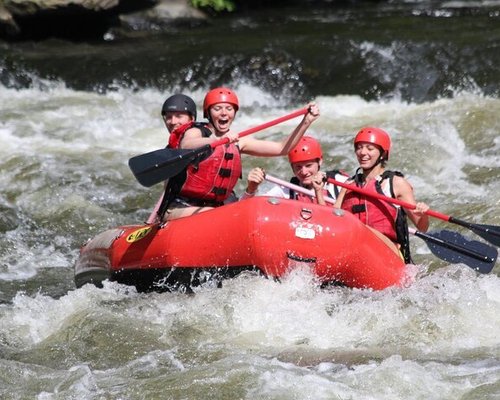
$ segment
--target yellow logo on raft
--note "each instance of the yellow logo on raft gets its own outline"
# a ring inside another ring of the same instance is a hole
[[[130,243],[132,243],[140,240],[149,234],[152,228],[150,227],[145,227],[136,230],[127,236],[126,241]]]

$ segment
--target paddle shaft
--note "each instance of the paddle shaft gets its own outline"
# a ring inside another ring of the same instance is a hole
[[[494,245],[499,246],[500,244],[500,229],[496,226],[483,225],[470,223],[442,213],[432,210],[427,210],[426,214],[433,217],[468,228]],[[415,205],[374,192],[372,192],[354,185],[337,181],[334,179],[328,177],[327,181],[341,187],[375,198],[394,204],[398,205],[406,209],[413,210],[417,207]]]
[[[146,222],[148,224],[154,224],[156,221],[158,217],[158,212],[161,205],[162,204],[165,193],[162,193],[157,202],[153,210],[148,218]]]
[[[303,194],[313,197],[315,197],[315,192],[312,190],[310,190],[298,185],[296,185],[290,182],[287,182],[278,178],[266,174],[264,178],[270,182],[271,182],[287,188],[292,189]],[[335,200],[329,197],[325,197],[325,201],[329,203],[334,204]]]
[[[336,185],[358,193],[394,204],[398,205],[406,209],[412,210],[416,209],[416,205],[409,203],[390,197],[374,192],[368,190],[351,184],[340,182],[332,178],[327,178],[327,181]],[[445,221],[449,221],[450,217],[435,211],[429,210],[425,214],[444,220]]]
[[[309,106],[304,108],[300,109],[282,117],[277,118],[268,122],[261,124],[238,133],[238,138],[240,138],[257,132],[273,126],[294,118],[301,115],[305,115],[309,110]],[[214,148],[220,145],[225,144],[229,142],[229,138],[225,137],[210,144],[210,147]]]

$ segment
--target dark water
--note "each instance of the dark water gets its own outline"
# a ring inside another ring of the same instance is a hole
[[[137,88],[153,87],[165,90],[191,90],[224,84],[233,86],[244,82],[271,93],[286,104],[303,101],[320,95],[353,94],[369,99],[399,96],[405,101],[421,102],[452,95],[455,90],[478,90],[487,95],[498,95],[500,52],[500,6],[494,2],[394,2],[361,2],[348,7],[310,3],[303,7],[267,9],[242,15],[219,17],[200,27],[182,30],[177,28],[164,33],[138,32],[135,38],[124,38],[123,34],[110,32],[103,41],[96,43],[72,43],[55,40],[2,46],[0,82],[9,87],[26,87],[33,83],[32,73],[42,78],[61,79],[69,87],[79,90],[111,90],[118,84]]]
[[[160,118],[161,103],[172,91],[185,90],[200,105],[207,89],[220,83],[235,88],[242,106],[234,123],[237,132],[287,114],[311,98],[318,102],[322,114],[308,132],[322,141],[326,164],[354,173],[356,165],[352,151],[352,137],[362,125],[378,125],[391,132],[394,148],[389,167],[406,173],[419,197],[438,211],[476,223],[500,225],[500,105],[499,86],[500,2],[408,2],[394,1],[322,6],[315,3],[220,18],[207,25],[185,30],[137,32],[127,38],[120,32],[109,32],[104,41],[73,43],[56,39],[37,42],[0,43],[0,399],[347,399],[498,400],[500,396],[500,284],[498,261],[492,273],[482,276],[463,264],[450,264],[433,256],[423,241],[412,237],[414,285],[377,292],[339,288],[320,289],[308,272],[299,267],[280,283],[247,274],[218,287],[200,287],[193,296],[180,293],[140,294],[130,288],[108,282],[103,289],[73,286],[73,266],[84,241],[109,228],[146,220],[161,191],[160,187],[144,188],[136,182],[127,165],[129,157],[165,146],[167,134]],[[258,164],[285,180],[292,173],[285,159],[243,159],[244,174]],[[278,139],[295,127],[296,120],[259,133],[259,137]],[[475,240],[481,240],[470,231],[433,219],[432,229],[451,229]]]

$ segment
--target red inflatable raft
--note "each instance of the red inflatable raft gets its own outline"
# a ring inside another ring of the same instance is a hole
[[[77,288],[89,282],[99,286],[106,279],[136,286],[139,291],[168,290],[190,287],[211,279],[232,277],[245,270],[257,270],[266,276],[276,278],[284,277],[296,264],[308,265],[321,282],[340,284],[350,287],[380,289],[401,284],[405,277],[406,267],[402,259],[395,254],[363,224],[349,213],[329,207],[270,197],[256,197],[234,203],[192,216],[161,224],[124,226],[105,231],[91,240],[82,248],[75,267],[75,281]]]

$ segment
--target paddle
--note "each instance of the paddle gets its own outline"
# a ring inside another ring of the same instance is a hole
[[[163,192],[155,205],[155,206],[153,210],[149,216],[146,222],[148,224],[152,224],[156,222],[158,217],[158,211],[163,201],[164,194]]]
[[[496,246],[500,246],[500,227],[491,225],[487,225],[473,224],[429,209],[426,214],[433,217],[468,228],[489,242]],[[354,185],[341,182],[331,178],[326,179],[331,183],[359,193],[402,206],[404,208],[412,210],[416,208],[416,206],[412,204],[377,193],[372,192]]]
[[[500,227],[492,225],[476,224],[461,220],[454,217],[441,214],[441,216],[437,216],[438,213],[434,212],[436,217],[444,220],[467,228],[475,233],[490,243],[494,244],[496,246],[500,246]]]
[[[452,263],[462,263],[483,274],[489,273],[494,267],[498,254],[497,249],[483,243],[475,241],[470,241],[458,233],[444,230],[439,232],[431,233],[424,233],[409,228],[409,232],[425,241],[432,253],[445,261]],[[315,195],[314,191],[302,187],[271,176],[266,174],[265,179],[271,182],[307,195],[314,197]],[[325,201],[333,204],[335,201],[331,198],[325,196]],[[390,199],[385,196],[381,196],[383,200]]]
[[[229,142],[229,138],[225,137],[210,144],[194,149],[174,149],[168,148],[157,150],[133,157],[129,159],[129,166],[134,175],[141,185],[148,187],[177,175],[185,169],[188,165],[209,155],[214,148]],[[301,109],[284,116],[243,131],[238,134],[239,138],[243,137],[305,114],[309,111],[307,107]]]
[[[462,263],[467,265],[478,272],[485,274],[489,273],[494,268],[498,254],[497,249],[482,242],[468,240],[468,239],[456,232],[445,230],[429,233],[420,232],[410,228],[409,232],[418,237],[426,241],[427,245],[433,254],[445,261],[452,263]]]

